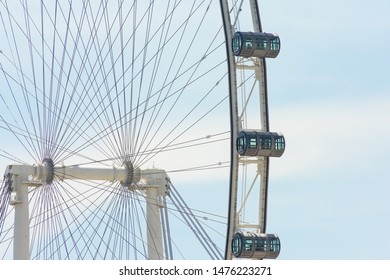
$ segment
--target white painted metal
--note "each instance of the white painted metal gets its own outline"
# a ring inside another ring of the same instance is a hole
[[[14,206],[15,210],[14,225],[14,241],[13,254],[15,260],[25,260],[29,259],[29,220],[28,197],[28,178],[29,174],[34,173],[35,175],[36,168],[32,166],[11,165],[6,167],[5,175],[8,176],[9,175],[12,179],[11,184],[11,188],[12,192],[11,195],[10,204]]]
[[[29,220],[28,197],[28,188],[23,184],[22,180],[24,180],[26,176],[15,174],[17,175],[12,175],[12,184],[13,190],[12,197],[10,203],[14,206],[15,210],[14,235],[14,245],[13,252],[15,260],[29,260]]]
[[[260,114],[261,130],[265,131],[269,131],[269,124],[267,104],[266,88],[265,65],[265,60],[257,58],[254,62],[254,66],[255,78],[258,83],[259,87],[260,103]],[[263,161],[259,161],[257,165],[258,174],[260,174],[260,195],[259,199],[260,203],[258,218],[258,226],[256,229],[260,231],[260,233],[265,233],[266,223],[266,204],[268,172],[268,166],[269,160]],[[256,32],[260,32],[262,31],[260,19],[258,12],[258,5],[257,0],[250,0],[250,5],[252,17],[253,29]]]
[[[157,169],[135,170],[131,175],[126,167],[97,168],[93,168],[77,166],[54,166],[54,175],[57,180],[92,180],[115,181],[123,182],[127,181],[129,175],[133,176],[132,189],[144,190],[146,192],[147,212],[147,236],[148,258],[154,260],[163,259],[163,240],[161,224],[160,211],[163,206],[162,201],[167,192],[168,177],[165,171],[161,169]],[[49,173],[48,166],[44,164],[38,164],[33,166],[27,165],[9,165],[4,173],[11,176],[12,180],[12,193],[10,202],[15,208],[14,243],[14,259],[25,260],[29,259],[29,220],[28,197],[28,187],[38,187],[46,184],[45,179]]]
[[[54,172],[57,179],[64,180],[68,179],[73,180],[95,180],[112,181],[110,182],[119,181],[125,181],[128,175],[127,170],[123,167],[101,168],[92,168],[77,166],[60,166],[54,168]]]
[[[151,260],[159,260],[164,259],[163,248],[163,236],[161,222],[161,215],[160,211],[164,206],[163,202],[163,198],[167,192],[167,187],[168,177],[164,170],[158,169],[149,169],[142,171],[142,179],[145,183],[147,204],[147,232],[148,254],[148,258]]]
[[[147,233],[148,255],[149,260],[158,260],[163,259],[163,243],[161,226],[160,215],[160,207],[158,203],[158,187],[149,187],[146,189],[147,213]]]

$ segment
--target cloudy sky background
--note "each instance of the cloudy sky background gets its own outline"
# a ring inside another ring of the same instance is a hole
[[[388,15],[390,5],[389,1],[337,1],[315,2],[302,0],[293,2],[277,1],[260,1],[263,29],[278,32],[282,41],[282,51],[276,60],[268,61],[269,100],[271,130],[282,131],[286,135],[287,147],[284,156],[271,162],[270,197],[268,229],[279,234],[282,241],[281,259],[389,259],[390,243],[386,237],[390,234],[389,217],[390,213],[389,164],[390,149],[388,144],[390,140],[390,92],[389,77],[390,21]]]

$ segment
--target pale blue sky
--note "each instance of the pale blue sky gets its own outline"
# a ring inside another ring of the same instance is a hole
[[[283,131],[287,142],[287,148],[284,156],[271,162],[269,220],[268,229],[279,234],[283,243],[281,259],[390,259],[390,243],[386,237],[390,234],[389,218],[390,177],[387,169],[390,155],[390,128],[390,90],[389,77],[390,21],[388,17],[389,1],[325,1],[321,2],[305,1],[261,1],[263,29],[278,32],[282,41],[282,51],[276,60],[268,62],[268,74],[271,129]]]

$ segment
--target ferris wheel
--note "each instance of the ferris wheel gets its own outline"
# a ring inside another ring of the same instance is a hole
[[[265,58],[278,56],[281,42],[276,34],[262,32],[257,1],[171,1],[49,1],[0,1],[0,166],[5,170],[0,189],[0,259],[189,259],[276,258],[281,250],[279,236],[266,233],[269,157],[282,156],[285,146],[283,134],[269,131]]]

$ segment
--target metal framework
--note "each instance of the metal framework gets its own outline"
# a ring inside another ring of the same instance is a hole
[[[235,7],[230,7],[227,0],[220,0],[226,41],[227,60],[229,73],[231,140],[231,152],[229,214],[225,255],[225,259],[232,259],[231,241],[235,233],[241,230],[252,231],[261,234],[266,233],[267,215],[268,188],[269,166],[269,157],[241,157],[237,154],[236,145],[236,140],[240,131],[247,128],[249,111],[248,106],[254,102],[258,102],[255,122],[256,127],[249,127],[269,132],[269,121],[267,91],[266,66],[265,58],[257,57],[244,58],[234,56],[231,44],[233,35],[237,31],[247,31],[262,32],[258,4],[256,0],[242,1]],[[252,209],[247,209],[247,200],[256,195],[258,213],[256,220],[245,221],[245,210],[253,212]],[[250,30],[239,30],[245,23],[241,22],[248,18],[252,19],[250,24],[245,27]],[[248,94],[244,88],[251,88]],[[249,82],[248,76],[253,78]],[[250,182],[249,188],[246,181]]]
[[[57,180],[118,181],[124,186],[134,191],[141,190],[146,191],[146,202],[147,230],[148,258],[152,260],[164,259],[163,242],[163,235],[161,227],[161,212],[164,207],[164,197],[168,192],[168,186],[169,178],[165,171],[161,169],[132,170],[132,166],[128,164],[122,167],[102,168],[94,168],[78,166],[56,166],[49,164],[53,162],[48,160],[42,164],[32,165],[8,165],[5,172],[5,177],[9,178],[7,184],[12,192],[10,202],[15,208],[14,239],[14,259],[19,260],[26,260],[30,259],[29,252],[30,237],[29,228],[29,214],[28,187],[40,187],[51,182],[54,178]]]

